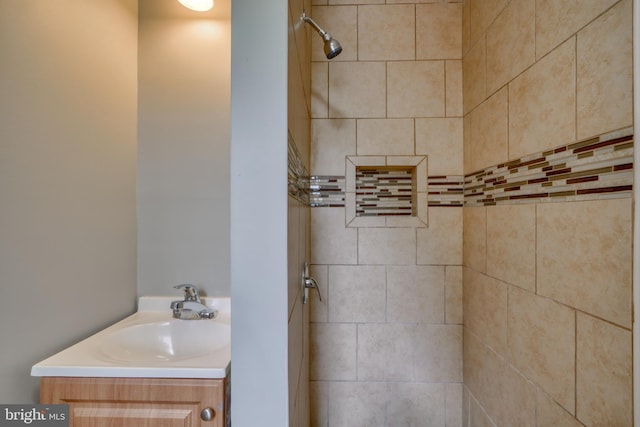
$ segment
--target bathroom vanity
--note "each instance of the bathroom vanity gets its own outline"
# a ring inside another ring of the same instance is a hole
[[[42,377],[41,382],[40,401],[44,404],[70,404],[71,427],[110,427],[114,426],[123,427],[224,427],[229,426],[229,382],[227,378],[221,379],[110,378],[50,377]]]
[[[71,427],[185,427],[228,427],[230,423],[230,304],[228,298],[203,299],[206,305],[216,312],[214,319],[188,320],[174,318],[170,307],[172,298],[158,297],[141,297],[136,313],[92,336],[33,366],[31,375],[41,377],[40,400],[42,404],[70,404],[70,423]]]

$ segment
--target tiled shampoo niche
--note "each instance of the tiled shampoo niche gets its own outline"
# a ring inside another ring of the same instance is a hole
[[[427,156],[346,156],[345,201],[346,223],[347,227],[426,227],[428,222],[427,217]]]

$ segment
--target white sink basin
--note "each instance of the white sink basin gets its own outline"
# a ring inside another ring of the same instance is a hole
[[[76,344],[34,365],[31,371],[33,376],[112,377],[185,378],[223,378],[230,374],[230,302],[228,298],[203,299],[206,305],[217,311],[216,319],[182,320],[173,318],[170,307],[173,297],[140,297],[137,312]]]
[[[198,357],[215,352],[229,345],[230,337],[230,325],[222,323],[218,323],[212,320],[184,320],[173,319],[166,321],[147,323],[129,326],[109,333],[105,336],[100,344],[100,350],[103,355],[113,360],[134,363],[140,363],[158,361],[175,361]]]

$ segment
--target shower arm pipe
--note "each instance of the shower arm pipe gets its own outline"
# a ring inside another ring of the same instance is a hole
[[[305,11],[303,11],[301,19],[305,22],[310,24],[320,35],[322,38],[326,40],[326,37],[325,37],[328,33],[319,26],[311,17],[307,16]]]

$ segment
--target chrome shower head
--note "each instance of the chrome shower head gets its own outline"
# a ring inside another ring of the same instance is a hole
[[[324,51],[327,59],[331,59],[335,57],[341,53],[343,49],[338,40],[332,38],[330,34],[326,33],[323,37],[324,41]]]
[[[339,42],[335,39],[327,32],[318,25],[313,19],[309,17],[303,12],[302,17],[303,21],[310,24],[318,33],[323,39],[324,43],[324,51],[327,59],[331,59],[335,57],[341,53],[343,49]]]

